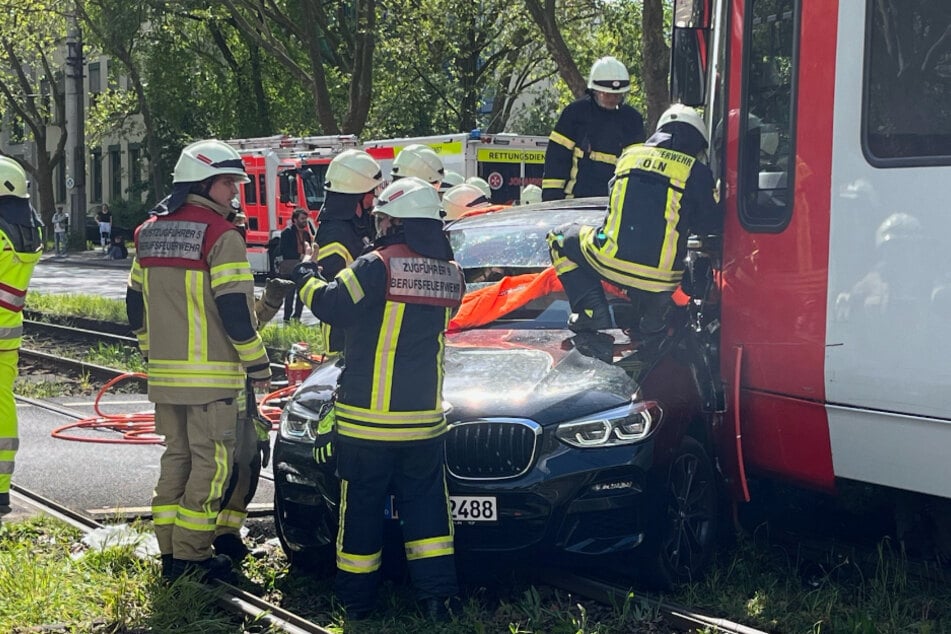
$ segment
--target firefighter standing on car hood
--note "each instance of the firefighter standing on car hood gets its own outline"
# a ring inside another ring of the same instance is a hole
[[[237,195],[237,184],[248,181],[238,152],[219,140],[194,142],[183,150],[173,172],[173,192],[135,232],[136,254],[129,280],[126,301],[129,320],[148,363],[148,396],[155,404],[155,430],[165,437],[165,448],[152,501],[153,522],[163,562],[163,576],[170,580],[193,571],[208,578],[228,576],[232,564],[226,556],[211,556],[217,517],[233,461],[239,396],[248,376],[260,387],[266,387],[270,376],[269,361],[253,317],[253,280],[243,238],[234,223],[237,211],[230,203]]]
[[[361,255],[370,244],[375,235],[371,214],[375,195],[383,182],[382,172],[379,164],[366,152],[354,149],[344,151],[332,160],[328,167],[325,185],[326,197],[320,213],[316,240],[319,256],[318,265],[326,279],[332,279]],[[343,348],[343,333],[341,328],[331,329],[329,324],[321,323],[325,352],[340,352]]]
[[[18,447],[17,413],[13,393],[13,385],[17,374],[18,352],[21,344],[23,319],[22,314],[28,287],[35,265],[42,253],[41,225],[30,203],[26,173],[14,159],[0,156],[0,518],[11,511],[9,495],[15,457]]]
[[[622,150],[629,145],[644,142],[645,136],[642,116],[636,109],[623,103],[624,96],[630,91],[630,78],[626,67],[614,57],[604,57],[594,62],[589,76],[587,95],[569,105],[563,110],[550,136],[545,158],[542,188],[543,201],[608,195],[608,184]]]
[[[700,115],[690,107],[675,103],[661,116],[656,133],[645,143],[627,148],[618,161],[606,216],[600,227],[571,224],[556,228],[548,237],[553,265],[568,296],[572,312],[568,326],[577,333],[611,328],[612,320],[601,281],[605,280],[625,289],[634,307],[633,334],[650,336],[664,333],[672,294],[682,278],[689,232],[718,233],[722,220],[714,195],[714,181],[709,167],[700,160],[708,146],[707,129]]]
[[[444,334],[452,311],[461,303],[465,281],[444,232],[437,189],[427,182],[410,176],[390,185],[381,193],[374,211],[377,229],[375,249],[357,259],[328,283],[320,278],[313,262],[301,263],[295,272],[301,296],[318,318],[335,326],[345,326],[345,367],[340,375],[334,409],[319,424],[314,456],[320,462],[333,454],[341,482],[336,591],[350,618],[362,617],[373,608],[382,560],[383,510],[390,489],[395,493],[410,573],[418,597],[430,617],[446,618],[446,599],[457,593],[452,524],[448,505],[442,437],[447,428],[442,399]],[[335,435],[327,419],[335,417]]]

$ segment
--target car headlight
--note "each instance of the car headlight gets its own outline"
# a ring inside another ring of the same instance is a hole
[[[562,442],[578,448],[610,447],[635,443],[643,440],[649,436],[660,422],[662,411],[655,401],[638,401],[593,415],[559,424],[556,429],[556,435]]]
[[[314,431],[320,417],[319,413],[304,406],[298,401],[291,401],[284,408],[281,414],[279,432],[282,438],[293,441],[302,442],[313,442],[315,438]]]

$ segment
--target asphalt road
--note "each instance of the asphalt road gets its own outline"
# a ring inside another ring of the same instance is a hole
[[[53,438],[50,433],[58,427],[72,423],[76,419],[17,401],[20,442],[13,478],[14,483],[68,507],[106,519],[124,509],[136,513],[148,513],[152,490],[159,474],[159,462],[164,448],[159,445],[112,444],[70,441]],[[103,412],[113,414],[152,411],[152,404],[142,395],[121,395],[109,399],[99,407]],[[51,399],[66,408],[93,416],[92,398],[67,397]],[[273,487],[271,481],[262,478],[253,503],[257,505],[271,505],[273,498]],[[81,430],[75,433],[92,438],[119,438],[118,432]],[[269,468],[264,470],[270,478]]]
[[[49,294],[91,294],[113,299],[124,300],[128,278],[132,260],[105,260],[100,251],[88,251],[80,253],[71,253],[65,257],[43,256],[36,267],[28,291]],[[304,308],[302,323],[312,325],[318,323],[308,308]],[[283,311],[279,311],[270,323],[282,323]],[[256,283],[259,296],[264,283]]]

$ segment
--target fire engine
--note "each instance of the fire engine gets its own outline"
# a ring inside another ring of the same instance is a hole
[[[884,2],[877,0],[676,0],[672,44],[671,91],[673,100],[703,107],[712,135],[710,162],[718,179],[725,218],[719,278],[719,364],[725,400],[719,434],[718,460],[737,499],[750,499],[747,477],[758,474],[833,493],[849,480],[951,498],[951,339],[945,329],[951,321],[951,257],[944,241],[951,233],[951,205],[946,187],[951,178],[951,4],[943,0]]]
[[[457,172],[466,177],[477,176],[488,182],[492,192],[491,202],[499,204],[510,204],[519,199],[522,187],[529,184],[541,185],[545,151],[548,141],[547,137],[507,133],[495,134],[483,134],[477,130],[473,132],[435,136],[374,140],[364,143],[363,148],[381,164],[385,178],[389,175],[393,160],[402,148],[412,144],[423,144],[432,148],[441,157],[445,169]]]
[[[242,186],[241,202],[247,217],[248,229],[247,233],[248,255],[254,274],[265,274],[272,271],[276,242],[282,230],[287,227],[294,209],[306,208],[314,224],[324,200],[324,184],[327,165],[341,151],[359,146],[359,140],[353,135],[293,137],[277,135],[272,136],[227,141],[241,156],[250,181]]]

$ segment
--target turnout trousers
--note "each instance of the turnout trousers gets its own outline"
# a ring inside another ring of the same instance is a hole
[[[611,319],[605,293],[602,284],[602,277],[587,260],[581,246],[583,224],[566,224],[558,227],[549,234],[548,241],[553,265],[568,298],[572,312],[581,315],[585,315],[595,330],[611,328]],[[672,306],[670,292],[655,292],[629,287],[622,287],[631,303],[633,320],[629,326],[634,333],[649,335],[664,331],[668,314]]]
[[[9,494],[16,453],[18,448],[18,427],[16,407],[13,395],[13,385],[17,374],[18,350],[0,350],[0,515],[8,511],[10,504]]]
[[[159,479],[154,491],[152,502],[153,522],[161,554],[171,554],[177,560],[202,561],[212,557],[212,543],[215,536],[216,521],[225,489],[228,485],[234,456],[237,410],[236,397],[201,405],[176,405],[157,403],[155,407],[155,432],[164,436],[166,448],[161,459]]]
[[[383,513],[389,492],[394,492],[410,576],[418,599],[445,598],[458,593],[453,542],[454,530],[450,514],[444,464],[444,444],[441,438],[418,443],[354,443],[338,436],[336,449],[341,487],[339,527],[336,547],[338,572],[335,583],[336,598],[350,611],[367,611],[373,608],[379,581],[383,539]]]

